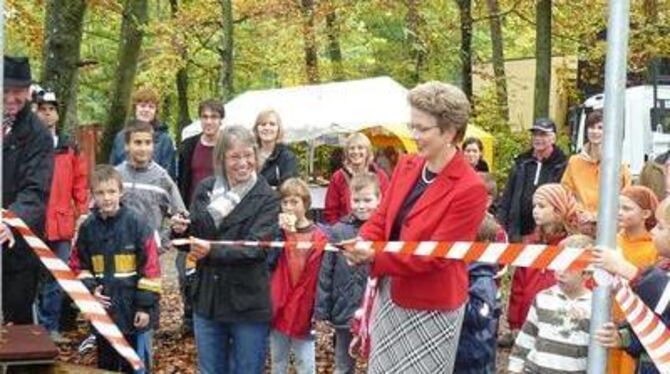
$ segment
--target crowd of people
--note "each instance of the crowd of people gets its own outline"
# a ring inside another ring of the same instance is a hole
[[[508,370],[515,373],[585,373],[589,338],[592,281],[589,272],[514,268],[507,318],[512,332],[498,336],[501,315],[500,282],[507,269],[494,265],[379,252],[352,244],[357,241],[455,241],[516,242],[574,247],[592,247],[597,221],[598,184],[603,132],[602,113],[595,111],[587,117],[587,143],[580,154],[568,158],[556,144],[556,125],[550,119],[538,119],[531,128],[532,148],[517,157],[500,199],[479,139],[464,137],[470,117],[470,102],[458,87],[439,82],[421,83],[409,92],[409,128],[419,154],[400,156],[390,175],[374,161],[374,147],[363,133],[350,134],[343,147],[343,163],[331,177],[321,223],[310,219],[312,204],[309,185],[299,177],[297,158],[284,142],[280,113],[271,109],[260,112],[251,128],[223,124],[225,109],[218,100],[205,100],[199,105],[200,133],[182,140],[178,149],[158,116],[159,96],[150,88],[137,89],[132,98],[133,117],[116,137],[108,164],[88,165],[75,142],[59,131],[59,99],[51,92],[30,96],[30,67],[26,58],[4,57],[3,176],[3,208],[11,210],[45,238],[50,248],[69,266],[107,310],[145,364],[144,372],[151,372],[153,333],[160,323],[161,255],[175,250],[183,311],[183,334],[194,334],[200,373],[262,373],[269,356],[271,373],[287,373],[292,363],[298,373],[316,373],[314,328],[334,328],[335,373],[355,373],[356,357],[366,358],[369,373],[496,373],[496,346],[512,346]],[[653,189],[631,183],[630,171],[622,165],[618,245],[622,250],[597,250],[594,265],[630,280],[634,290],[670,324],[668,265],[670,253],[670,200],[664,200],[668,164],[653,161],[641,179],[654,181]],[[64,340],[59,324],[64,296],[54,280],[38,281],[38,262],[26,243],[4,223],[0,223],[3,263],[3,310],[6,323],[33,324],[33,304],[37,300],[38,319],[56,343]],[[652,373],[657,371],[617,307],[612,308],[613,320],[598,330],[597,341],[610,349],[609,373]],[[93,331],[100,369],[134,372],[106,340]],[[223,243],[222,241],[285,241],[286,247],[270,249]],[[326,242],[339,246],[341,251],[323,251]],[[191,245],[173,245],[178,238],[189,238]],[[295,243],[314,243],[309,248]]]

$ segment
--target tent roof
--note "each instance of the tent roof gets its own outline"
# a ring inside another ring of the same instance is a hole
[[[368,79],[266,90],[248,91],[238,96],[226,104],[226,123],[251,127],[258,113],[262,110],[270,108],[277,110],[281,117],[285,132],[285,137],[288,142],[312,139],[329,133],[358,131],[370,127],[406,123],[409,118],[410,109],[406,99],[407,89],[389,77],[378,77]]]

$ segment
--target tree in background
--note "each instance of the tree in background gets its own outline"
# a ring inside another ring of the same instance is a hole
[[[46,6],[46,10],[44,26],[44,42],[42,66],[43,66],[40,81],[45,88],[54,92],[59,101],[61,116],[57,127],[69,133],[74,132],[78,123],[77,116],[78,69],[80,65],[80,54],[84,16],[86,12],[86,0],[48,0]]]
[[[110,108],[105,126],[103,138],[103,145],[100,151],[104,158],[111,150],[115,135],[123,126],[128,115],[130,100],[133,91],[143,38],[143,28],[148,22],[148,0],[125,0],[123,11],[123,16],[120,35],[116,73],[112,87],[111,102]]]
[[[536,68],[534,98],[534,118],[549,117],[549,106],[551,77],[552,29],[551,25],[552,17],[552,0],[537,0],[536,7],[536,51],[535,55],[536,61]]]
[[[507,86],[505,70],[504,47],[502,27],[502,22],[499,9],[498,0],[487,0],[487,6],[489,18],[491,43],[492,49],[492,63],[496,88],[496,96],[500,112],[505,122],[509,122],[509,113],[507,91]]]
[[[300,8],[302,16],[302,28],[304,44],[305,62],[305,71],[308,84],[314,84],[320,81],[318,66],[318,50],[315,26],[316,4],[316,0],[300,0]]]
[[[221,68],[220,81],[222,97],[224,102],[233,98],[234,90],[234,61],[233,57],[234,49],[234,25],[232,4],[232,0],[219,0],[222,14],[222,38],[219,50],[221,61]]]
[[[473,58],[472,41],[473,30],[472,9],[471,0],[457,0],[460,18],[461,44],[460,50],[461,66],[461,88],[468,98],[472,101],[473,88],[472,75],[472,62]]]

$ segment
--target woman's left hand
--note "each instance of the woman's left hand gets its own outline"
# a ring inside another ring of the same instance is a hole
[[[351,266],[364,264],[372,261],[374,257],[374,250],[369,248],[364,248],[355,246],[356,241],[361,241],[362,239],[358,238],[358,239],[346,241],[339,243],[338,247],[342,248],[341,252],[346,257],[347,263]]]
[[[209,242],[195,238],[191,238],[191,246],[190,253],[198,260],[199,260],[207,256],[211,250],[211,245]]]

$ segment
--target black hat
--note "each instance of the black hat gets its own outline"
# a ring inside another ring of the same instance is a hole
[[[28,87],[31,83],[31,71],[29,61],[27,57],[20,57],[4,56],[4,86],[11,86]]]
[[[537,119],[536,119],[533,125],[530,130],[531,131],[538,131],[556,133],[556,126],[552,119],[546,118],[539,118]]]

